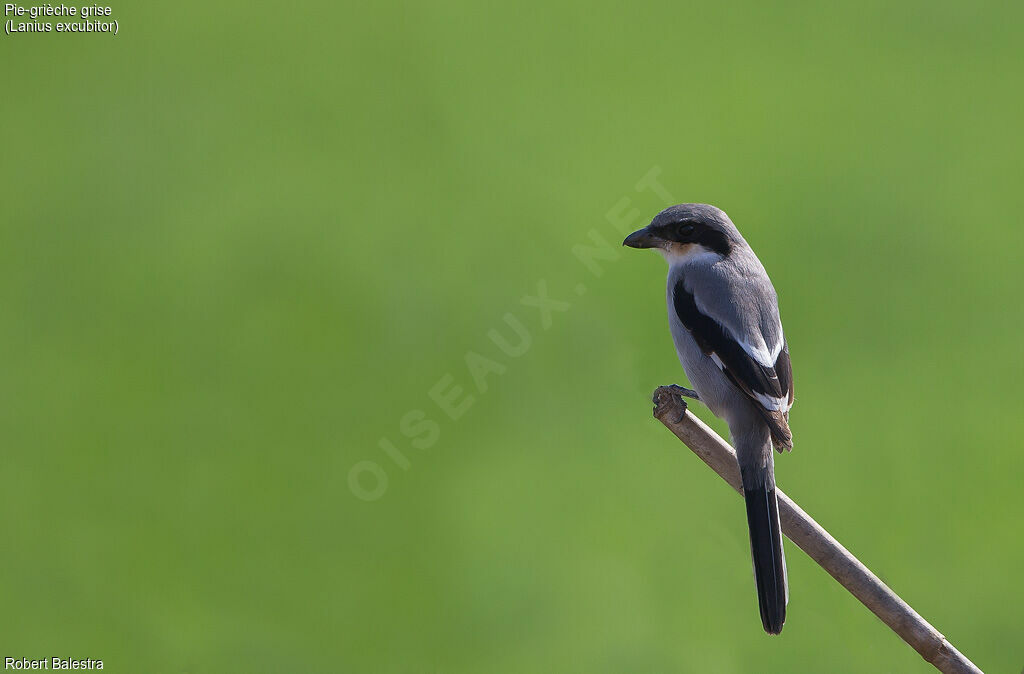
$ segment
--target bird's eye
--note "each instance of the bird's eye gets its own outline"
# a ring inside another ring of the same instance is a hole
[[[683,223],[677,226],[677,233],[679,237],[683,238],[691,236],[694,232],[695,228],[693,224],[689,223]]]

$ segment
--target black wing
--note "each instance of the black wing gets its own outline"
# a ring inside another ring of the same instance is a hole
[[[693,295],[680,279],[673,288],[673,303],[677,316],[705,355],[714,358],[731,382],[752,400],[770,427],[773,441],[777,447],[792,448],[792,435],[788,425],[788,408],[793,399],[792,375],[788,346],[784,345],[773,367],[764,366],[752,357],[728,332],[720,323],[700,311]],[[770,405],[775,401],[779,401],[779,405]]]

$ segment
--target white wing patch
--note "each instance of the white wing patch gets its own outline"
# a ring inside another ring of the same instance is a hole
[[[770,352],[762,337],[758,333],[759,345],[753,346],[748,342],[736,340],[737,342],[750,357],[760,364],[767,368],[772,368],[771,379],[778,380],[778,376],[774,372],[774,368],[783,347],[784,341],[781,336],[780,328],[780,339],[776,346]],[[789,401],[787,392],[783,397],[774,397],[758,392],[752,392],[755,399],[767,410],[787,412],[791,409],[792,405]],[[724,372],[727,368],[717,353],[712,352],[710,356],[714,363]]]
[[[770,411],[788,411],[790,407],[788,403],[788,398],[780,397],[779,398],[771,397],[761,393],[755,393],[754,395],[757,401],[766,409]]]
[[[774,367],[781,352],[784,341],[780,327],[778,341],[774,348],[770,350],[766,344],[762,335],[756,334],[757,342],[753,344],[749,342],[741,340],[736,340],[747,354],[757,362],[765,367]]]

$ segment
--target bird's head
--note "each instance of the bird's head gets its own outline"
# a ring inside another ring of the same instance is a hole
[[[670,264],[689,261],[708,254],[724,258],[728,256],[734,247],[741,244],[743,240],[738,231],[729,218],[722,210],[708,204],[680,204],[666,209],[659,213],[648,226],[631,234],[623,241],[623,245],[639,249],[650,248],[657,249]]]

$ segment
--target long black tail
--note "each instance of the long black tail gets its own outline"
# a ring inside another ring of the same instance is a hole
[[[788,596],[786,571],[776,493],[774,487],[762,486],[744,490],[754,574],[762,623],[766,632],[770,634],[780,634],[785,620]]]

